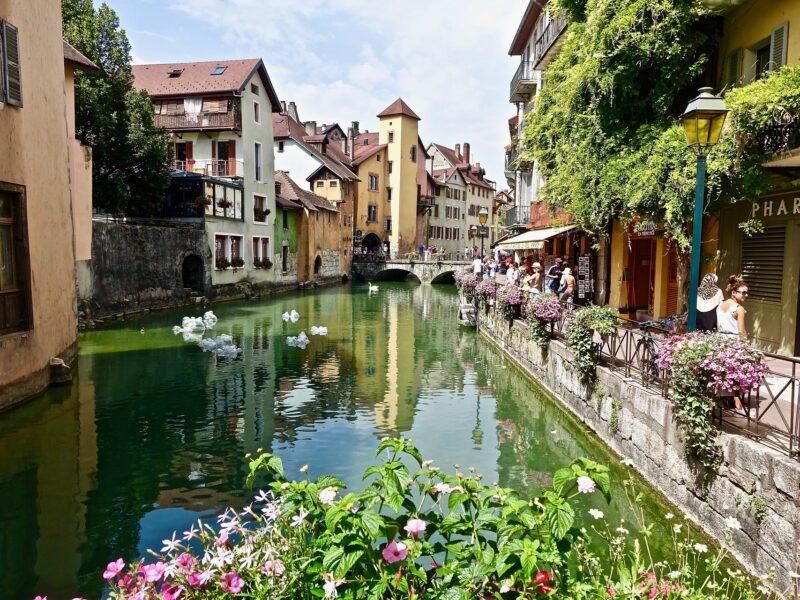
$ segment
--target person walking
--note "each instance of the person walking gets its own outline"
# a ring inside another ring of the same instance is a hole
[[[716,307],[717,326],[719,331],[731,335],[735,335],[744,340],[748,339],[745,324],[745,318],[746,312],[742,305],[749,295],[749,289],[746,283],[740,276],[733,275],[729,277],[726,290],[731,298],[725,300]],[[744,408],[739,395],[734,395],[735,409],[744,413]]]
[[[563,270],[562,279],[564,288],[560,296],[560,302],[563,304],[572,304],[575,287],[575,278],[572,274],[572,270],[568,267]]]
[[[562,273],[561,272],[561,266],[562,262],[561,258],[555,258],[555,264],[548,269],[545,275],[545,287],[554,293],[558,293]]]
[[[708,332],[717,331],[718,326],[717,315],[717,307],[721,304],[724,299],[723,291],[717,286],[718,278],[714,273],[706,274],[698,288],[697,303],[696,322],[698,331]]]
[[[519,276],[519,272],[515,264],[511,263],[506,273],[508,285],[516,285]]]
[[[476,256],[473,261],[472,263],[473,269],[473,273],[478,276],[480,277],[482,273],[483,268],[483,264],[480,258]]]

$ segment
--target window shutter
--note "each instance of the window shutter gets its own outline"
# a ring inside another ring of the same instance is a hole
[[[193,172],[194,168],[195,161],[193,159],[193,141],[186,141],[185,144],[186,166],[186,171]]]
[[[229,176],[236,176],[236,143],[233,139],[228,142],[228,172]]]
[[[22,98],[21,70],[20,63],[19,40],[18,29],[7,21],[3,21],[3,49],[5,65],[5,80],[6,100],[8,104],[21,107],[23,105]]]
[[[784,259],[784,255],[786,243],[786,225],[765,227],[763,232],[744,237],[741,249],[742,263],[742,276],[749,286],[750,298],[770,302],[781,303],[782,299]]]
[[[770,43],[770,70],[777,70],[786,65],[787,59],[787,45],[788,21],[776,27],[772,32]]]
[[[6,102],[6,88],[4,72],[5,74],[5,56],[3,38],[4,40],[3,31],[3,21],[0,19],[0,105]]]
[[[740,82],[740,77],[742,52],[740,48],[728,55],[726,69],[726,84],[730,87],[738,86]]]

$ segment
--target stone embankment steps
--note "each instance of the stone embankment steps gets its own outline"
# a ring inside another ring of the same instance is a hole
[[[755,575],[760,576],[775,568],[777,586],[783,590],[795,585],[790,573],[797,572],[800,559],[800,462],[745,437],[721,432],[718,442],[723,452],[723,463],[708,487],[703,487],[685,459],[681,433],[673,418],[673,404],[658,393],[644,388],[636,382],[602,366],[598,368],[597,384],[591,389],[581,383],[570,367],[573,359],[572,351],[560,340],[551,340],[547,351],[543,352],[532,339],[527,324],[518,320],[512,325],[494,311],[487,314],[481,311],[478,316],[479,331],[501,349],[527,373],[548,388],[555,398],[594,431],[608,446],[630,461],[643,476],[713,537],[722,542],[725,516],[734,516],[742,523],[742,530],[734,532],[735,557]]]

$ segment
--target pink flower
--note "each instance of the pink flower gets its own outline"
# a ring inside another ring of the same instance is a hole
[[[616,591],[613,587],[609,587],[606,591],[609,597],[615,597],[617,596],[617,592]]]
[[[166,567],[164,563],[160,561],[154,564],[142,565],[138,571],[143,574],[147,583],[154,583],[159,581],[164,575]]]
[[[460,486],[451,486],[443,482],[438,482],[433,486],[430,491],[442,494],[446,494],[450,493],[454,491],[459,491],[463,492],[463,488]]]
[[[37,596],[32,600],[48,600],[47,596]]]
[[[594,492],[596,489],[596,485],[594,481],[590,477],[586,476],[582,476],[577,478],[577,486],[579,493],[586,494]]]
[[[118,575],[123,570],[125,566],[125,561],[121,558],[116,559],[118,560],[108,563],[108,564],[103,574],[103,579],[109,581]]]
[[[402,543],[394,540],[386,546],[382,552],[382,554],[387,563],[391,564],[405,559],[408,554],[408,548]]]
[[[227,530],[222,530],[218,538],[215,542],[214,545],[217,547],[223,546],[223,545],[227,544],[229,539],[229,535]]]
[[[424,532],[427,525],[425,521],[418,519],[414,518],[408,520],[406,526],[405,524],[404,530],[412,535],[414,539],[418,539],[419,534]]]
[[[195,587],[203,588],[208,580],[210,575],[208,571],[200,571],[202,572],[195,571],[190,574],[187,579],[187,582],[190,586]]]
[[[285,571],[285,566],[279,558],[274,560],[267,560],[262,567],[262,572],[267,575],[281,576]]]
[[[223,575],[220,580],[220,586],[223,591],[235,594],[239,593],[244,586],[244,582],[236,572],[230,572]]]
[[[191,567],[195,565],[196,561],[192,555],[188,553],[183,553],[177,558],[177,563],[183,570],[187,570]]]
[[[162,600],[178,600],[183,592],[185,591],[183,587],[178,585],[164,583],[162,586],[160,591],[162,596]]]

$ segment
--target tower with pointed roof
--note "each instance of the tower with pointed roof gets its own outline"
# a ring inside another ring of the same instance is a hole
[[[418,144],[419,137],[418,126],[420,119],[416,114],[402,99],[398,99],[377,115],[380,121],[379,143],[387,146],[391,211],[391,232],[386,232],[389,237],[391,252],[403,254],[415,251],[416,240],[417,184],[418,161],[424,161],[424,156],[418,156],[419,149]]]

